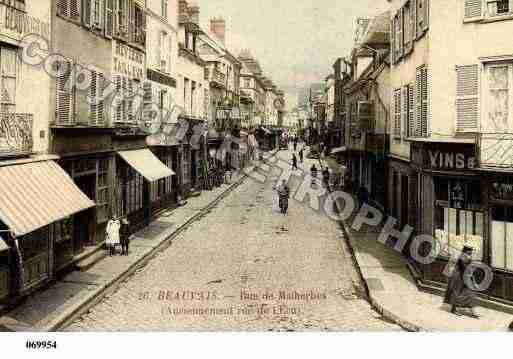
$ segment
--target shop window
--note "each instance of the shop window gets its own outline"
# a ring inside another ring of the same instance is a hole
[[[435,180],[435,236],[441,247],[440,255],[445,256],[458,255],[465,245],[472,247],[474,250],[474,260],[483,260],[483,241],[484,213],[482,210],[479,181],[468,181],[439,178]]]
[[[109,197],[108,174],[108,159],[99,159],[98,162],[98,171],[97,194],[97,198],[96,202],[97,210],[97,217],[98,223],[102,223],[106,222],[109,218]]]
[[[491,265],[495,268],[513,271],[513,207],[506,207],[498,206],[492,208],[491,213]]]

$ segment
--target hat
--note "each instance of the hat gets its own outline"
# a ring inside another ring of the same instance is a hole
[[[465,245],[462,250],[463,253],[471,253],[473,252],[473,248],[469,246],[467,246]]]

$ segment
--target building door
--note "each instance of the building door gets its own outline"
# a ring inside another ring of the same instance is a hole
[[[408,215],[409,199],[409,195],[408,176],[406,175],[402,175],[401,178],[401,200],[400,209],[401,207],[400,220],[401,228],[408,224]]]
[[[74,215],[73,226],[73,251],[74,255],[80,254],[84,249],[86,245],[94,242],[94,238],[90,238],[95,234],[94,230],[95,212],[94,208],[89,210],[83,211]],[[84,194],[93,201],[96,202],[96,174],[77,177],[74,179],[75,183]]]

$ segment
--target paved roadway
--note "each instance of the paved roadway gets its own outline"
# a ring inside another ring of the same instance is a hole
[[[277,211],[277,196],[273,186],[279,172],[275,170],[272,175],[273,180],[262,183],[248,179],[209,213],[177,237],[173,244],[127,280],[113,293],[65,329],[72,331],[114,331],[237,330],[280,331],[303,330],[400,330],[397,326],[386,322],[359,296],[361,284],[337,223],[291,198],[288,216],[281,216]],[[282,150],[278,156],[290,160],[291,152]],[[291,184],[292,188],[299,183],[296,178]],[[309,168],[312,161],[306,161],[304,167]]]

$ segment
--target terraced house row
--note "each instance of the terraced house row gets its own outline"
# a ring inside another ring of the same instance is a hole
[[[507,34],[513,30],[513,0],[396,0],[390,2],[390,11],[369,19],[358,19],[356,41],[351,54],[336,61],[331,79],[334,89],[332,117],[343,123],[341,141],[332,146],[333,153],[346,168],[346,184],[355,191],[363,186],[369,191],[375,205],[397,219],[397,230],[409,225],[414,228],[414,234],[430,234],[440,243],[436,261],[430,264],[415,263],[415,269],[426,287],[442,288],[447,279],[443,272],[447,265],[451,252],[458,253],[465,244],[474,248],[474,259],[481,261],[493,268],[494,280],[483,296],[498,301],[513,302],[513,158],[512,154],[513,126],[513,53]],[[408,255],[409,247],[405,246],[404,254]]]
[[[144,228],[161,210],[180,205],[188,197],[218,185],[225,171],[238,169],[246,164],[259,132],[263,132],[261,142],[276,131],[283,109],[261,99],[283,97],[282,93],[247,62],[248,49],[241,54],[233,54],[226,42],[226,20],[212,17],[207,30],[200,25],[200,7],[182,0],[1,0],[0,5],[0,102],[0,303],[13,302],[36,289],[103,245],[107,220],[127,216],[133,231]],[[237,139],[226,144],[225,137]],[[19,273],[12,272],[14,267],[20,267]]]

